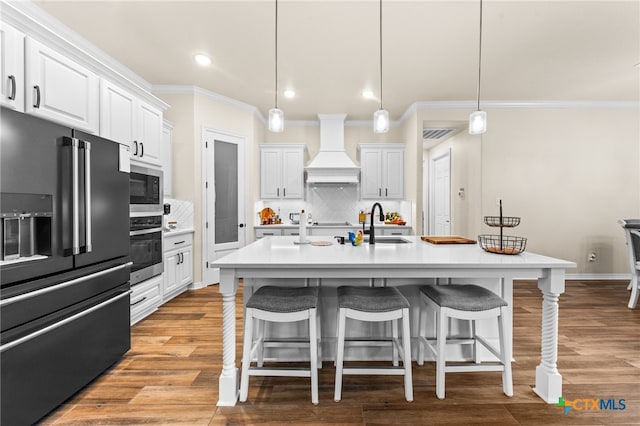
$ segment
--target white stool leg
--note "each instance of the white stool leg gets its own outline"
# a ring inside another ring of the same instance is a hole
[[[498,317],[500,349],[500,352],[502,356],[502,361],[504,366],[504,370],[502,374],[503,382],[503,391],[507,396],[512,397],[513,395],[512,371],[511,366],[512,352],[511,343],[504,338],[508,335],[506,328],[507,326],[504,320],[504,312],[506,308],[500,308],[500,314]]]
[[[392,334],[392,364],[393,366],[397,366],[399,365],[398,358],[398,352],[395,341],[396,342],[398,342],[398,320],[394,318],[391,322]]]
[[[638,301],[639,293],[638,282],[638,278],[637,273],[634,273],[631,282],[631,294],[628,305],[628,308],[633,309],[635,309],[636,306]]]
[[[266,321],[264,320],[256,319],[257,337],[257,346],[258,344],[257,353],[257,367],[263,367],[264,361],[264,347],[265,331],[265,327]]]
[[[472,351],[473,349],[473,360],[475,364],[480,364],[481,362],[479,355],[479,345],[476,338],[477,334],[477,320],[470,320],[471,324],[471,331],[473,342],[472,347],[473,345]]]
[[[402,319],[403,331],[403,364],[405,372],[404,375],[405,399],[410,402],[413,401],[412,374],[411,355],[410,339],[411,340],[409,320],[409,309],[405,308],[403,311]]]
[[[339,311],[337,343],[336,360],[336,371],[334,395],[334,401],[341,401],[342,380],[343,372],[344,345],[345,339],[345,333],[346,313],[344,308],[340,308]]]
[[[243,402],[247,401],[248,393],[249,375],[248,373],[251,361],[251,355],[253,343],[253,312],[252,308],[247,308],[245,314],[244,340],[243,347],[243,354],[241,376],[240,397],[240,401]]]
[[[418,345],[417,364],[421,366],[424,364],[425,352],[425,344],[422,338],[426,339],[426,313],[427,307],[423,300],[423,296],[421,293],[420,300],[419,322],[419,326]]]
[[[312,404],[319,404],[318,389],[318,350],[317,327],[316,309],[309,309],[309,321],[310,365],[311,384]]]
[[[444,308],[438,307],[437,312],[437,349],[436,372],[436,394],[439,399],[445,399],[445,377],[446,349],[447,331],[448,319]]]

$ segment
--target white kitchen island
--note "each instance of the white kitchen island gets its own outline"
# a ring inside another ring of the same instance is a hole
[[[236,363],[236,293],[241,277],[246,284],[261,279],[315,279],[319,284],[324,279],[340,279],[349,284],[381,281],[385,284],[400,279],[424,279],[443,278],[473,280],[478,279],[496,279],[500,281],[502,295],[509,303],[512,312],[513,279],[537,279],[541,291],[542,313],[541,361],[536,370],[535,392],[547,403],[557,403],[562,393],[562,377],[557,369],[558,311],[558,297],[564,290],[565,269],[576,267],[575,263],[526,252],[519,255],[501,255],[484,252],[478,245],[434,245],[423,241],[417,236],[402,236],[410,243],[398,244],[386,244],[381,241],[386,237],[377,237],[375,246],[365,243],[358,246],[340,245],[334,241],[330,246],[299,245],[294,243],[299,237],[266,237],[216,261],[212,266],[220,269],[220,283],[219,290],[223,297],[223,367],[219,380],[219,406],[234,406],[238,396],[238,375]],[[309,241],[327,241],[327,237],[308,237]],[[508,319],[511,324],[511,312]]]

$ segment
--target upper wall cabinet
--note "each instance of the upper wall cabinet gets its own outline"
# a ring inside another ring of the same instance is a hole
[[[130,146],[131,159],[157,166],[161,166],[162,121],[162,111],[140,100],[123,89],[102,78],[101,83],[100,110],[100,135],[105,137]]]
[[[71,60],[32,38],[26,36],[25,45],[26,70],[25,79],[25,112],[68,125],[77,129],[81,129],[91,133],[98,133],[99,83],[98,76],[83,66]]]
[[[0,104],[9,108],[24,112],[24,85],[25,81],[24,66],[24,42],[25,36],[22,32],[7,24],[1,22],[0,29],[0,76],[1,80],[0,89]]]
[[[260,145],[261,170],[260,193],[261,199],[302,199],[304,196],[304,155],[306,146],[301,144],[294,145]]]
[[[358,147],[359,157],[361,168],[361,199],[404,199],[404,145],[359,144]]]
[[[164,191],[165,198],[172,198],[172,174],[173,164],[172,143],[174,125],[165,119],[163,122],[162,149],[162,160]]]

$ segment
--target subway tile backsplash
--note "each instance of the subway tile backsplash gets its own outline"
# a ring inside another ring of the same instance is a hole
[[[334,185],[305,185],[305,200],[260,200],[255,205],[255,212],[254,223],[259,224],[259,211],[265,207],[269,207],[279,214],[284,225],[289,223],[289,213],[299,212],[303,209],[311,213],[314,221],[331,222],[349,221],[354,224],[358,224],[358,212],[362,210],[369,211],[376,200],[360,200],[359,185],[346,185],[342,186]],[[411,220],[411,202],[404,200],[380,200],[384,212],[398,211],[405,220]]]

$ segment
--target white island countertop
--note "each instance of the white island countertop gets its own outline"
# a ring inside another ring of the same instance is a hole
[[[241,279],[250,285],[256,280],[275,278],[306,278],[331,279],[355,279],[350,282],[363,283],[359,278],[378,279],[420,279],[427,278],[496,279],[500,282],[502,296],[509,304],[506,315],[507,324],[511,324],[512,308],[513,280],[517,278],[536,279],[541,293],[542,318],[537,320],[542,323],[540,364],[536,367],[534,392],[548,403],[557,403],[562,395],[562,377],[557,368],[559,295],[564,292],[565,269],[577,266],[572,262],[527,252],[516,255],[502,255],[485,252],[476,244],[436,245],[422,241],[419,236],[401,236],[410,243],[400,244],[383,244],[382,239],[399,237],[376,237],[376,245],[366,243],[356,246],[338,244],[334,239],[318,236],[307,237],[310,242],[329,241],[331,245],[323,246],[293,244],[299,236],[284,236],[263,238],[213,262],[212,267],[220,269],[220,290],[223,300],[223,367],[219,379],[219,406],[235,405],[238,395],[238,379],[236,363],[236,293]],[[509,326],[507,341],[512,341],[512,330]],[[289,285],[287,280],[282,280],[283,285]]]

